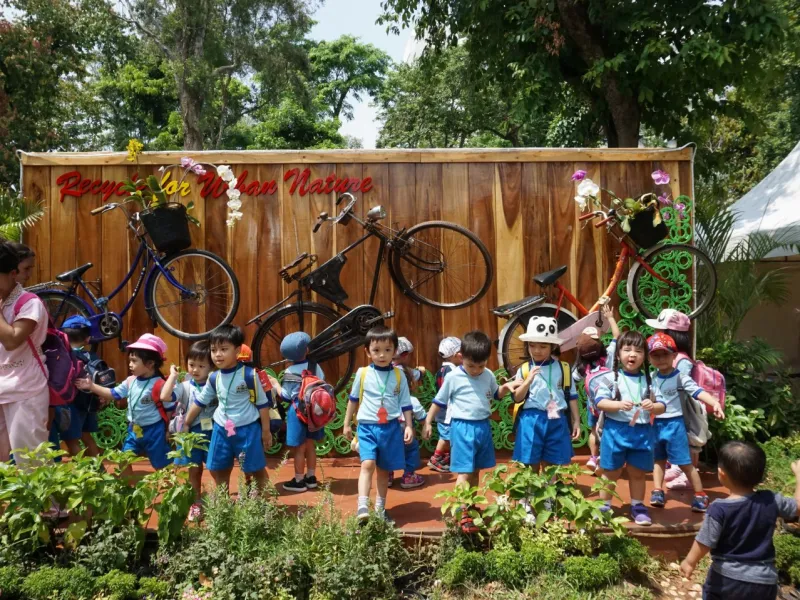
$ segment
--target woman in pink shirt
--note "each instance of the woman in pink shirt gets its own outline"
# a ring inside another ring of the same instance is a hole
[[[16,306],[24,288],[18,283],[20,256],[11,243],[3,242],[0,246],[0,461],[7,461],[14,449],[35,448],[48,439],[48,418],[49,394],[46,375],[33,353],[29,339],[42,361],[41,346],[46,336],[48,321],[46,309],[41,301],[32,298],[20,306]],[[17,464],[21,464],[19,457],[15,457]]]

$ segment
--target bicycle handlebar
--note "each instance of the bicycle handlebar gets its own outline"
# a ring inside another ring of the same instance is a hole
[[[118,207],[120,205],[116,203],[109,203],[94,209],[89,212],[92,216],[98,215]]]
[[[579,217],[579,221],[583,221],[599,216],[596,212],[590,212]]]
[[[608,216],[601,221],[595,224],[596,229],[601,227],[610,221],[614,219],[613,215],[609,216]]]
[[[327,212],[321,212],[318,217],[316,222],[313,228],[312,232],[315,233],[318,231],[323,223],[328,220],[328,216]]]

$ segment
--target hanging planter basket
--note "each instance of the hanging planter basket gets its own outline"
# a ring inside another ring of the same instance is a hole
[[[174,254],[191,246],[191,238],[189,230],[189,222],[187,218],[187,209],[182,203],[170,202],[154,208],[148,208],[138,212],[142,223],[157,250],[165,254]]]
[[[653,219],[655,207],[650,207],[639,213],[629,220],[630,230],[627,235],[641,248],[646,249],[654,246],[660,242],[668,236],[668,229],[663,220],[656,226],[653,225]]]

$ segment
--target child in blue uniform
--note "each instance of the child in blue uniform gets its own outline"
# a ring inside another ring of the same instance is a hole
[[[201,341],[193,343],[187,354],[187,372],[190,377],[178,384],[179,369],[173,364],[170,369],[170,374],[161,392],[162,401],[170,397],[175,391],[176,410],[185,415],[198,397],[206,383],[212,368],[212,361],[208,341]],[[182,456],[175,459],[175,464],[181,466],[192,465],[189,469],[189,480],[195,495],[195,501],[190,508],[188,520],[192,522],[202,518],[202,479],[203,467],[208,458],[208,449],[194,448],[189,456]],[[217,406],[216,401],[203,408],[190,429],[192,433],[204,435],[210,447],[213,428],[213,416]]]
[[[654,460],[653,455],[654,434],[652,417],[665,411],[666,407],[663,402],[654,402],[651,396],[651,384],[646,340],[639,332],[627,331],[619,338],[614,363],[613,377],[610,382],[603,381],[598,390],[596,400],[597,408],[605,413],[605,425],[602,433],[600,463],[606,477],[616,484],[623,467],[627,465],[631,498],[631,514],[636,524],[641,525],[653,524],[647,509],[643,502],[646,484],[646,474],[653,469]],[[611,493],[604,490],[600,495],[605,503],[604,511],[611,510]]]
[[[410,357],[414,350],[413,344],[405,337],[399,337],[398,345],[393,362],[394,366],[401,368],[406,377],[411,394],[412,414],[414,422],[424,422],[427,414],[418,399],[413,395],[420,384],[426,369],[422,366],[414,367],[409,366]],[[416,472],[420,465],[420,447],[416,436],[410,444],[405,444],[405,466],[400,485],[402,489],[411,489],[424,485],[424,478]],[[390,470],[389,477],[389,487],[393,487],[394,479],[394,473]],[[405,423],[401,417],[400,422],[401,426]]]
[[[657,416],[654,424],[655,430],[654,464],[653,473],[654,488],[651,494],[650,505],[656,507],[663,507],[665,503],[665,494],[663,488],[666,461],[678,466],[685,472],[694,489],[695,495],[692,505],[693,512],[705,512],[709,503],[708,497],[704,491],[699,473],[692,463],[681,400],[681,395],[690,395],[688,402],[699,400],[707,404],[718,418],[724,418],[722,407],[715,397],[701,389],[693,379],[673,366],[674,358],[677,348],[673,339],[664,333],[659,332],[647,339],[650,361],[657,370],[653,386],[656,400],[665,403],[666,409],[664,413]]]
[[[437,412],[436,419],[437,432],[439,437],[435,451],[429,460],[428,467],[437,472],[450,473],[450,425],[446,422],[447,412],[443,410]],[[436,391],[440,390],[447,375],[461,364],[460,352],[461,346],[461,339],[451,336],[443,339],[439,346],[439,355],[443,362],[435,377]]]
[[[213,416],[212,435],[207,458],[207,466],[217,486],[224,485],[229,488],[234,457],[238,458],[239,465],[247,480],[254,479],[261,490],[265,487],[267,480],[265,452],[272,446],[269,410],[272,405],[272,392],[265,392],[254,370],[240,363],[238,359],[244,342],[244,334],[239,326],[223,325],[212,331],[209,338],[212,360],[218,371],[210,375],[200,394],[196,397],[186,416],[184,431],[188,431],[204,409],[216,401],[218,405]]]
[[[365,351],[371,362],[370,366],[360,368],[356,373],[344,421],[344,436],[350,441],[353,436],[351,424],[357,407],[359,451],[361,466],[358,487],[359,492],[357,514],[359,520],[367,519],[369,515],[368,505],[373,475],[377,469],[377,493],[375,509],[378,516],[390,522],[391,518],[386,510],[389,471],[403,469],[405,464],[404,443],[411,443],[414,437],[410,396],[407,380],[400,369],[391,365],[398,345],[398,337],[393,330],[380,326],[371,329],[366,336]],[[402,416],[406,422],[402,433],[396,422]]]
[[[451,472],[458,474],[455,486],[478,486],[480,470],[494,467],[496,463],[490,422],[492,400],[501,398],[518,387],[520,382],[514,381],[498,386],[495,376],[486,366],[492,347],[490,338],[482,331],[471,331],[464,336],[460,351],[462,364],[446,377],[430,408],[423,433],[426,440],[432,435],[432,427],[440,410],[447,410],[447,420],[451,427]],[[475,533],[477,529],[467,510],[463,510],[460,526],[465,533]]]
[[[275,380],[271,380],[273,387],[281,398],[290,404],[286,413],[286,445],[293,448],[294,466],[295,477],[282,485],[283,489],[290,492],[299,493],[319,487],[315,474],[317,458],[316,443],[324,438],[325,434],[324,428],[314,432],[308,432],[308,427],[299,420],[295,406],[302,381],[302,372],[311,368],[307,358],[308,346],[312,338],[305,332],[295,332],[286,336],[282,341],[280,349],[282,356],[291,363],[285,371],[282,385]],[[324,381],[324,373],[319,365],[314,365],[314,375]]]

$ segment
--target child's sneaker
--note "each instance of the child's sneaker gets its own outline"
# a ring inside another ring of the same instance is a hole
[[[664,482],[669,482],[675,480],[683,474],[683,470],[677,465],[672,465],[665,471],[664,478]]]
[[[663,490],[658,489],[654,489],[651,494],[650,505],[654,507],[665,507],[665,494]]]
[[[363,521],[368,519],[369,517],[369,508],[366,506],[362,506],[357,509],[357,511],[356,516],[359,521]]]
[[[705,494],[697,494],[694,498],[691,507],[693,512],[704,513],[707,511],[709,504],[709,497]]]
[[[290,492],[298,493],[307,491],[308,488],[304,480],[298,481],[294,478],[289,481],[282,484],[283,489]]]
[[[673,480],[667,483],[667,489],[674,490],[687,489],[691,487],[691,483],[685,473],[681,472],[679,476]]]
[[[202,505],[199,503],[193,503],[189,510],[188,517],[188,522],[199,522],[202,518]]]
[[[612,513],[613,511],[611,503],[611,501],[606,501],[599,509],[600,512],[605,514]]]
[[[431,456],[427,465],[429,467],[434,471],[441,473],[449,473],[450,469],[449,464],[445,462],[445,455],[435,454]]]
[[[593,473],[597,470],[598,466],[599,457],[595,456],[590,456],[586,464],[587,468]]]
[[[421,475],[413,473],[405,473],[401,480],[400,487],[404,489],[409,489],[419,487],[424,485],[424,479]]]
[[[317,478],[313,475],[308,476],[308,475],[304,477],[304,482],[305,484],[307,489],[315,489],[318,487],[318,483]]]
[[[633,517],[635,524],[642,526],[648,526],[652,525],[652,521],[649,515],[647,507],[642,504],[638,504],[631,507],[631,516]]]
[[[393,519],[388,512],[385,508],[381,510],[376,512],[377,516],[382,519],[386,522],[390,524],[394,524],[394,520]]]
[[[393,471],[389,471],[388,478],[388,487],[393,487],[394,481],[394,473]]]

